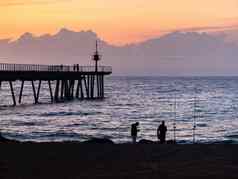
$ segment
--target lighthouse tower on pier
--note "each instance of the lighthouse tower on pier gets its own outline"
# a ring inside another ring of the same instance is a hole
[[[98,48],[98,43],[96,39],[96,50],[93,56],[92,57],[92,58],[95,62],[95,72],[98,72],[98,61],[101,60],[101,55],[99,55]]]

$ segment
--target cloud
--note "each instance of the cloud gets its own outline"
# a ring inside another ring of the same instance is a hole
[[[238,24],[231,24],[233,25],[229,25],[213,26],[203,26],[183,28],[174,29],[170,29],[159,31],[162,33],[169,33],[177,31],[182,32],[217,32],[221,31],[234,30],[238,29]]]
[[[202,26],[194,27],[182,28],[172,29],[160,30],[156,30],[145,33],[137,34],[137,38],[138,37],[142,39],[141,41],[143,41],[147,39],[151,39],[162,36],[169,33],[176,32],[205,32],[209,33],[224,32],[234,30],[238,30],[238,24],[232,24],[234,25],[230,25],[212,26]]]

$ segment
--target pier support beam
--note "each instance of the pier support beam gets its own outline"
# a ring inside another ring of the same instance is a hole
[[[74,97],[74,92],[75,80],[69,80],[69,88],[70,98],[73,99]]]
[[[84,93],[82,79],[83,81],[83,77],[81,75],[80,80],[78,80],[76,91],[75,95],[77,99],[82,99],[80,100],[84,99]],[[79,94],[80,92],[80,96],[79,98]]]
[[[98,87],[98,97],[100,98],[104,98],[104,76],[103,75],[99,75],[98,78],[98,85],[97,83]]]
[[[33,92],[35,103],[36,105],[38,103],[37,96],[35,88],[34,81],[33,80],[31,81],[32,85]]]
[[[12,83],[12,81],[9,81],[9,83],[11,91],[13,102],[13,106],[16,106],[16,103],[14,91]]]
[[[90,89],[91,91],[90,86],[90,78],[91,80],[90,75],[87,75],[87,85],[88,93],[87,98],[90,99]]]
[[[80,92],[81,94],[80,98],[83,99],[84,99],[84,95],[83,86],[82,79],[80,79]]]
[[[19,101],[18,99],[19,104],[21,104],[22,96],[24,85],[24,79],[21,83],[21,87],[19,97]]]
[[[65,81],[63,80],[61,80],[61,89],[60,96],[61,100],[63,100],[65,95],[64,96],[65,92]]]
[[[81,76],[80,80],[76,80],[78,81],[76,90],[75,95],[76,98],[79,99],[84,99],[83,85],[82,82],[83,78]],[[80,96],[79,98],[79,94],[80,92]]]
[[[101,98],[102,98],[102,75],[99,75],[98,78],[98,87],[99,93],[98,97]]]
[[[78,100],[79,98],[79,92],[80,84],[80,80],[78,80],[76,91],[75,96]]]
[[[39,99],[40,90],[41,86],[41,80],[39,80],[39,82],[37,92],[37,103]]]
[[[84,84],[86,93],[86,97],[89,98],[89,91],[87,82],[86,77],[86,76],[83,77],[84,81]]]
[[[60,82],[58,79],[56,82],[55,93],[54,98],[57,103],[59,100],[59,88]]]
[[[102,98],[104,98],[104,75],[100,75],[102,76]]]
[[[64,83],[64,91],[65,99],[69,100],[70,96],[69,98],[69,87],[68,80],[65,80]]]
[[[51,99],[51,103],[55,102],[54,101],[52,90],[51,83],[50,79],[48,82],[48,83],[50,94]]]
[[[94,75],[90,75],[90,93],[91,91],[90,98],[93,99],[94,97]]]
[[[76,83],[75,80],[72,80],[72,84],[71,89],[72,87],[71,91],[72,89],[71,94],[72,98],[74,98],[74,97],[75,83]]]
[[[101,97],[100,96],[100,88],[99,83],[100,85],[99,80],[99,75],[96,75],[96,79],[97,87],[97,98]]]

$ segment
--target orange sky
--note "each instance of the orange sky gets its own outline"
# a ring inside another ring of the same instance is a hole
[[[28,31],[38,35],[46,33],[56,33],[60,28],[65,27],[77,31],[90,29],[96,32],[100,37],[109,42],[117,45],[139,41],[159,35],[164,32],[172,30],[196,27],[223,26],[237,25],[238,17],[238,0],[119,0],[32,0],[5,0],[0,2],[0,10],[1,14],[0,19],[0,38],[16,38],[23,33]]]

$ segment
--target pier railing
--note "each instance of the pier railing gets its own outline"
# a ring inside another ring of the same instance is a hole
[[[27,71],[32,72],[95,72],[95,66],[88,66],[70,65],[47,65],[29,64],[16,64],[0,63],[0,71],[17,72],[23,72]],[[97,71],[98,72],[112,73],[112,67],[108,66],[98,66]]]

